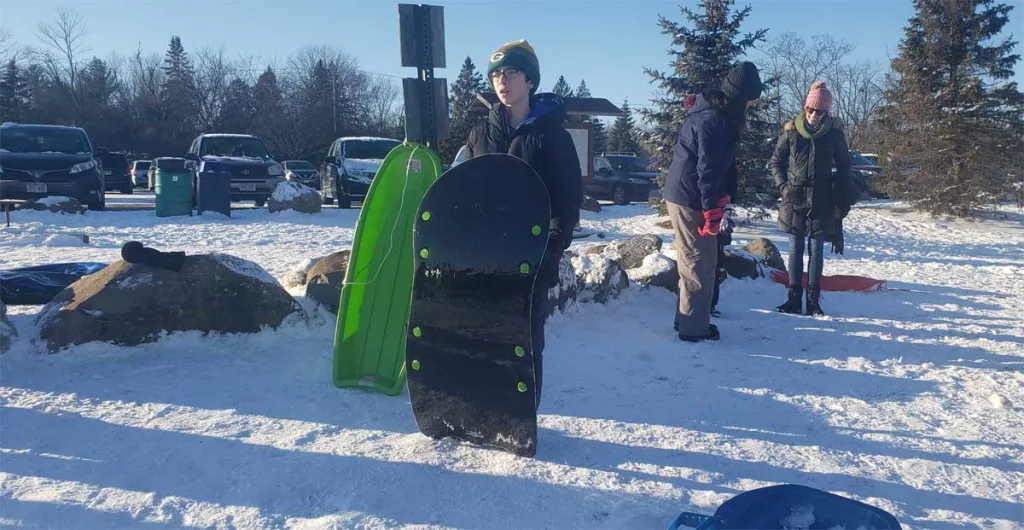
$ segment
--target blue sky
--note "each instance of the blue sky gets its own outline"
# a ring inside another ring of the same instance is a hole
[[[87,42],[92,54],[105,58],[110,53],[132,54],[140,44],[145,52],[164,53],[171,35],[180,35],[187,51],[207,46],[224,46],[230,56],[246,55],[280,62],[301,46],[328,44],[354,55],[364,70],[401,77],[415,75],[415,70],[399,67],[397,1],[375,0],[78,0],[71,2],[45,0],[0,0],[0,26],[8,29],[19,45],[37,44],[36,23],[52,19],[58,5],[74,5],[84,17],[89,30]],[[669,39],[657,30],[658,14],[682,22],[679,4],[694,6],[697,0],[528,0],[520,1],[460,0],[431,2],[445,7],[447,68],[436,70],[437,77],[454,78],[463,59],[469,54],[479,68],[495,48],[507,41],[526,37],[536,49],[541,63],[542,89],[549,90],[559,75],[565,75],[574,88],[584,78],[594,95],[620,103],[625,97],[635,104],[647,103],[654,90],[642,67],[667,68]],[[744,29],[769,28],[769,38],[791,30],[806,36],[828,33],[856,44],[855,58],[886,62],[895,55],[907,19],[913,12],[910,0],[740,0],[737,4],[754,6]],[[1024,31],[1024,0],[1009,0],[1016,6],[1006,30],[1020,39]],[[1018,64],[1016,79],[1024,85],[1024,61]],[[1024,44],[1015,50],[1024,56]]]

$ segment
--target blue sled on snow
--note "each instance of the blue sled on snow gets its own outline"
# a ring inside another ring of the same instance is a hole
[[[788,484],[765,487],[739,494],[721,505],[713,516],[684,512],[669,526],[669,530],[677,530],[683,527],[701,530],[756,529],[823,529],[840,528],[874,530],[900,530],[901,526],[894,516],[876,507],[805,486]]]

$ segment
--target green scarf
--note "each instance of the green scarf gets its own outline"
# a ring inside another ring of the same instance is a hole
[[[807,125],[804,120],[805,114],[802,112],[794,119],[796,128],[800,135],[810,140],[813,140],[823,136],[828,132],[829,132],[832,126],[832,120],[831,116],[826,116],[821,123],[819,128],[813,132],[808,131]]]

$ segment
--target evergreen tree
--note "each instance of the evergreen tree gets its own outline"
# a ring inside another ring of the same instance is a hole
[[[258,136],[265,141],[272,150],[277,153],[284,153],[288,152],[285,139],[285,128],[286,118],[283,98],[276,74],[272,68],[268,67],[260,76],[252,89],[253,107],[253,118],[249,129],[250,133]]]
[[[7,63],[0,77],[0,122],[10,121],[15,122],[24,122],[30,111],[31,97],[27,81],[21,69],[13,57]]]
[[[185,152],[197,131],[196,125],[198,110],[195,97],[194,71],[190,60],[178,36],[172,36],[162,69],[165,74],[165,80],[161,88],[160,99],[162,114],[161,124],[163,143],[159,154],[175,156]]]
[[[477,71],[472,59],[467,56],[456,80],[451,86],[450,103],[450,134],[449,138],[439,142],[439,155],[446,163],[452,161],[460,148],[465,145],[471,130],[476,121],[471,118],[469,110],[475,101],[477,94],[487,91],[488,87],[481,72]]]
[[[251,87],[243,80],[235,77],[228,86],[218,120],[222,125],[223,132],[232,133],[245,133],[249,132],[255,113],[255,104]]]
[[[564,77],[560,75],[557,81],[552,90],[552,93],[565,98],[569,97],[573,97],[573,91]]]
[[[892,62],[893,71],[885,95],[888,104],[881,110],[882,122],[887,131],[883,159],[884,177],[890,191],[931,212],[964,216],[982,204],[1001,201],[1012,188],[1012,179],[1021,179],[1021,169],[1024,165],[1024,96],[1012,80],[1014,66],[1021,56],[1011,53],[1017,43],[1010,36],[997,40],[1007,22],[1011,6],[991,0],[914,0],[915,15],[910,18],[896,58]]]
[[[767,29],[740,34],[741,25],[751,12],[750,5],[734,12],[734,0],[701,0],[699,12],[684,7],[680,9],[690,25],[682,25],[659,15],[660,33],[671,36],[673,49],[669,53],[673,58],[670,64],[671,69],[668,73],[648,68],[643,69],[662,90],[662,95],[655,100],[655,109],[641,109],[641,114],[649,126],[640,136],[640,142],[645,151],[650,154],[654,166],[667,170],[672,160],[674,143],[679,129],[688,115],[684,103],[685,97],[719,86],[727,73],[749,49],[766,37]],[[748,160],[742,142],[737,151],[737,161],[745,166],[761,165],[760,178],[764,178],[764,167],[768,159]],[[748,135],[749,141],[760,147],[759,141],[770,143],[771,137],[752,138]],[[660,184],[664,183],[664,172],[659,178]],[[750,133],[763,133],[755,128]],[[753,153],[760,158],[763,153]]]
[[[302,144],[308,144],[308,149],[320,152],[325,152],[327,147],[339,134],[337,121],[335,119],[335,102],[331,74],[322,58],[316,62],[306,86],[304,87],[300,103],[301,107],[300,114],[302,122],[306,124],[304,128],[308,137],[303,140]],[[305,156],[304,153],[297,156]]]
[[[116,88],[117,79],[115,74],[104,61],[98,58],[93,58],[85,67],[78,77],[78,84],[80,91],[81,108],[79,125],[87,130],[94,143],[114,149],[126,147],[121,144],[125,139],[117,136],[117,120],[118,116],[113,107],[113,98]]]
[[[637,132],[631,108],[629,106],[628,99],[622,105],[623,115],[616,118],[608,137],[608,150],[615,152],[632,152],[637,153],[641,150],[637,138]]]
[[[581,116],[582,121],[590,123],[593,127],[594,143],[594,149],[595,153],[600,153],[607,150],[607,132],[604,123],[598,118],[591,116]],[[592,95],[584,80],[582,80],[576,90],[574,96],[580,98],[590,98]]]

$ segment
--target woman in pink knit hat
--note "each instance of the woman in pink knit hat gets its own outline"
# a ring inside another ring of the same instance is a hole
[[[841,220],[849,213],[851,202],[848,194],[850,161],[849,150],[840,119],[831,116],[833,97],[823,81],[813,83],[806,100],[803,111],[785,125],[776,147],[772,162],[774,181],[781,191],[782,203],[778,220],[778,229],[791,235],[788,264],[790,281],[787,301],[776,308],[781,312],[798,314],[802,312],[803,278],[803,256],[806,247],[808,253],[808,274],[806,294],[806,314],[815,316],[824,315],[820,305],[820,283],[822,275],[824,241],[832,239],[836,235]]]

